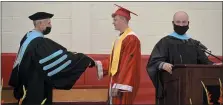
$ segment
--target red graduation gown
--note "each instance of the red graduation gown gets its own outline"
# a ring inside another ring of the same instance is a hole
[[[110,76],[109,91],[109,97],[110,103],[115,104],[132,104],[136,96],[136,94],[138,90],[140,82],[140,78],[141,54],[141,50],[140,41],[135,34],[130,34],[124,39],[122,43],[120,55],[120,59],[117,73],[113,76],[109,75]],[[97,64],[102,66],[103,71],[100,71],[99,66],[98,69],[98,75],[103,74],[103,76],[108,75],[110,62],[110,59],[108,59],[101,61],[97,61]],[[112,97],[111,99],[111,88],[118,88],[122,95],[120,96],[122,97]],[[113,56],[113,50],[112,52],[112,56]],[[111,57],[112,60],[113,57]]]

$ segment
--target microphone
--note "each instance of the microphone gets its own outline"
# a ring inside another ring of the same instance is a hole
[[[208,48],[199,41],[195,40],[197,41],[197,45],[204,50],[209,51],[207,52],[211,52]]]
[[[199,41],[195,40],[194,41],[195,46],[199,47],[200,49],[201,47],[201,50],[216,58],[222,62],[222,60],[216,56],[212,54],[210,50]]]

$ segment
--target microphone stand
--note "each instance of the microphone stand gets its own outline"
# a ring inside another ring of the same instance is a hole
[[[199,43],[201,42],[196,40],[192,42],[194,43],[193,44],[198,48],[208,54],[214,57],[220,61],[223,62],[221,59],[211,53],[211,51],[207,50],[208,49],[204,46],[200,46],[203,44]]]
[[[201,48],[201,50],[205,52],[214,57],[217,59],[222,62],[222,60],[216,56],[212,54],[210,54],[212,53],[206,50]]]

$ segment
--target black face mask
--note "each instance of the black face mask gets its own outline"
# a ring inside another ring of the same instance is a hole
[[[49,34],[51,31],[51,27],[46,27],[46,28],[42,33],[45,35]]]
[[[184,35],[187,31],[189,28],[189,22],[187,26],[179,26],[175,24],[174,23],[175,22],[172,22],[173,24],[174,30],[177,34],[182,35]]]

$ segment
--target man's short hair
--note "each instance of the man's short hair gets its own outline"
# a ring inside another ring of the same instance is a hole
[[[129,22],[127,18],[123,16],[121,16],[119,15],[120,18],[126,21],[127,24]]]

